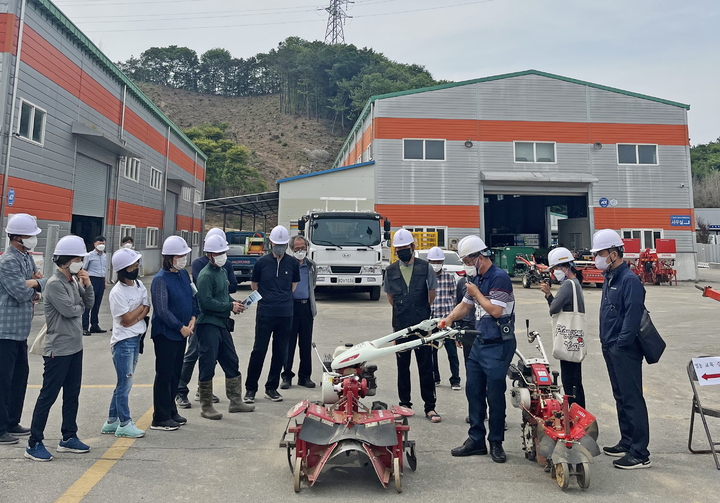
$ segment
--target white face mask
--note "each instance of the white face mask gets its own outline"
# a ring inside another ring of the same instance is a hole
[[[442,271],[443,264],[431,264],[432,269],[437,273],[441,271]]]
[[[464,265],[464,270],[467,276],[470,277],[475,277],[477,274],[477,270],[474,265]]]
[[[561,269],[556,269],[552,272],[555,278],[558,282],[562,282],[566,279],[566,275],[564,271]]]
[[[301,261],[305,259],[307,254],[307,251],[305,250],[300,250],[295,252],[294,251],[294,256],[297,260]]]
[[[125,248],[128,249],[133,249],[133,244],[129,242],[122,246]]]
[[[82,262],[71,262],[69,266],[69,272],[74,275],[79,273],[79,272],[82,268],[83,264]]]
[[[29,250],[33,249],[37,246],[38,240],[37,236],[30,236],[32,237],[26,239],[22,239],[22,242],[23,246]]]
[[[608,257],[602,257],[598,254],[595,258],[595,264],[596,268],[602,271],[606,270],[610,265],[611,264],[607,262]]]
[[[98,252],[104,252],[105,250],[106,245],[105,244],[101,244],[96,247]]]
[[[223,267],[227,261],[227,254],[225,253],[221,255],[219,255],[214,257],[214,261],[215,265],[219,267]]]
[[[188,257],[184,256],[182,257],[174,260],[174,268],[178,270],[183,269],[187,266],[187,258]]]

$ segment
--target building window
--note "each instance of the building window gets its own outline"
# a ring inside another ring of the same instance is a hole
[[[146,233],[146,248],[158,248],[158,237],[159,229],[152,227],[148,227]]]
[[[20,107],[20,119],[17,132],[20,137],[43,146],[44,139],[46,120],[47,115],[45,111],[24,100],[21,100]]]
[[[438,236],[438,246],[442,248],[447,248],[447,231],[448,227],[426,227],[404,226],[404,228],[411,232],[437,232]]]
[[[182,199],[187,202],[191,202],[192,192],[192,187],[182,187]]]
[[[626,239],[640,239],[640,247],[642,251],[649,248],[654,250],[656,248],[655,244],[657,239],[663,239],[663,229],[622,229],[622,237]]]
[[[134,158],[125,158],[124,177],[127,179],[137,182],[139,182],[140,165],[140,159]]]
[[[162,190],[163,178],[163,172],[157,168],[151,167],[150,187],[157,190]]]
[[[132,237],[134,243],[135,241],[136,231],[136,227],[131,225],[121,225],[120,227],[119,246],[122,247],[122,240],[127,236]]]
[[[441,161],[445,161],[445,140],[427,140],[405,139],[403,142],[403,160],[420,160]]]
[[[202,199],[202,195],[201,191],[197,190],[195,190],[195,198],[194,200],[195,204],[199,204],[199,203]]]
[[[185,241],[188,245],[189,247],[190,243],[189,238],[190,238],[189,231],[185,230],[181,230],[180,233],[180,235]]]
[[[556,163],[556,144],[547,142],[514,142],[515,158],[515,162],[520,163],[526,162],[529,163]]]
[[[617,152],[618,164],[626,164],[635,165],[639,164],[652,165],[658,165],[657,145],[625,144],[617,144]]]
[[[195,246],[199,245],[200,241],[200,233],[197,231],[193,231],[192,234],[192,245]]]

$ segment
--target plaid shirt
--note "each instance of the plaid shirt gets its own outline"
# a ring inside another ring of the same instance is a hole
[[[33,259],[28,253],[22,253],[11,245],[6,252],[0,256],[0,339],[6,339],[18,341],[26,341],[29,335],[34,311],[34,301],[37,291],[26,286],[25,281],[31,279],[37,268]],[[45,287],[46,279],[39,279],[41,289]]]
[[[438,286],[436,290],[436,296],[431,307],[431,318],[443,318],[450,314],[457,304],[456,299],[456,284],[455,274],[443,270],[437,278],[438,282]]]

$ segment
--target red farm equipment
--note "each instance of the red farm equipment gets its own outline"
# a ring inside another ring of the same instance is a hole
[[[657,239],[655,252],[648,248],[641,252],[634,269],[640,280],[644,283],[648,283],[657,285],[666,284],[670,285],[674,281],[677,286],[677,274],[673,266],[676,256],[676,245],[674,239]]]

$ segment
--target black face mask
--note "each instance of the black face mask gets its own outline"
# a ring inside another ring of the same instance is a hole
[[[412,250],[408,248],[409,249],[402,249],[397,251],[397,255],[400,260],[405,263],[407,263],[411,261],[413,255]]]
[[[125,271],[124,276],[125,279],[133,281],[137,279],[139,273],[139,269],[136,269],[132,271]]]

